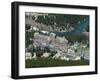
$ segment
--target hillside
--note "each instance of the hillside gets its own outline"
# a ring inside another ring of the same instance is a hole
[[[79,21],[86,19],[84,18],[88,18],[88,16],[86,15],[75,15],[61,14],[52,14],[38,13],[26,13],[25,17],[26,17],[25,23],[28,25],[34,26],[40,29],[41,30],[43,30],[55,32],[55,31],[58,32],[69,32],[75,29],[75,26],[81,22]]]

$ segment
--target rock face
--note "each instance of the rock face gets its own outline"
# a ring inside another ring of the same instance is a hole
[[[38,47],[42,50],[40,57],[47,58],[51,56],[52,56],[52,59],[57,59],[69,61],[70,60],[80,60],[81,58],[81,57],[85,59],[85,60],[89,60],[89,54],[88,50],[86,51],[78,50],[80,51],[76,53],[75,50],[77,50],[80,46],[80,48],[84,49],[88,47],[86,45],[82,45],[81,48],[80,45],[78,42],[76,42],[72,45],[70,45],[72,46],[68,45],[68,41],[65,37],[61,37],[57,36],[56,35],[55,33],[51,33],[44,35],[46,34],[42,34],[36,31],[34,34],[34,36],[32,40],[33,40],[33,44],[28,46],[27,50],[30,49],[32,49],[33,46],[36,50]],[[37,57],[36,52],[32,53],[31,55],[31,53],[31,52],[26,51],[26,59],[37,59]],[[46,50],[49,49],[49,51]],[[53,57],[52,55],[53,52]],[[33,55],[32,57],[32,54],[34,54]]]
[[[35,42],[33,44],[35,48],[40,47],[41,49],[45,49],[43,48],[47,47],[52,51],[56,51],[56,55],[55,53],[53,57],[51,58],[53,59],[58,59],[59,57],[59,59],[68,61],[69,60],[80,60],[81,57],[77,56],[76,55],[75,51],[74,50],[76,46],[77,48],[76,44],[72,46],[74,46],[73,50],[72,48],[68,48],[68,40],[67,40],[63,37],[55,37],[55,35],[53,34],[49,36],[40,34],[39,33],[35,33],[34,36],[33,42]],[[48,52],[42,54],[44,55],[40,56],[45,58],[50,56],[50,53],[46,53]]]
[[[34,36],[33,43],[34,47],[39,47],[43,49],[43,48],[47,47],[52,51],[58,51],[56,52],[60,51],[65,52],[67,50],[67,46],[68,40],[65,39],[65,37],[55,37],[55,35],[53,34],[49,36],[38,34],[40,33],[35,33]]]

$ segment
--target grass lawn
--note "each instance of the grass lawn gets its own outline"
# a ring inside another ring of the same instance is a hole
[[[67,61],[58,59],[44,58],[37,58],[36,60],[34,59],[29,60],[25,60],[25,66],[26,68],[30,68],[43,67],[50,67],[63,66],[76,66],[85,65],[89,65],[89,61],[88,60],[84,60],[72,61]]]

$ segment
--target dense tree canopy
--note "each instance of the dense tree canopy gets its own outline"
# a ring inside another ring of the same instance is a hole
[[[38,17],[36,21],[36,22],[43,23],[47,25],[51,25],[62,26],[66,26],[67,23],[69,23],[73,25],[78,23],[80,21],[88,17],[88,15],[73,15],[59,14],[50,14],[43,16],[44,15],[38,16]]]

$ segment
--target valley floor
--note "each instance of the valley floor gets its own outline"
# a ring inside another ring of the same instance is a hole
[[[42,67],[51,67],[64,66],[78,66],[85,65],[89,65],[89,60],[85,60],[81,59],[82,60],[72,61],[73,60],[67,61],[58,59],[46,58],[36,58],[38,59],[33,59],[29,60],[29,59],[24,61],[26,61],[25,64],[26,62],[25,67],[28,68],[35,68],[39,67],[37,68]]]

